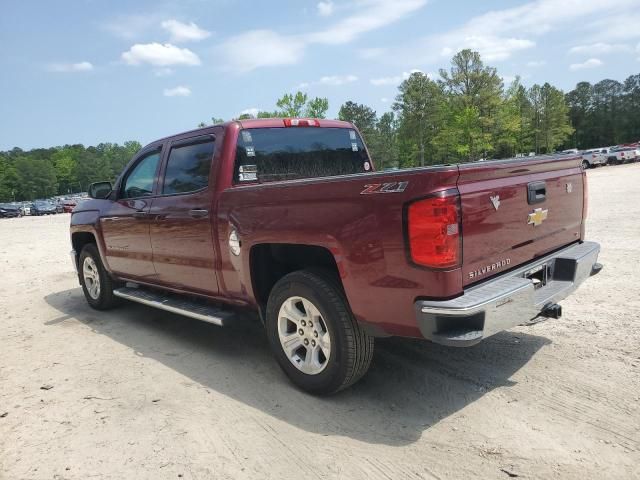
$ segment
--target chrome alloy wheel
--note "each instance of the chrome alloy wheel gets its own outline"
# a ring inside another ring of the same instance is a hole
[[[318,308],[305,298],[296,296],[287,298],[281,305],[278,316],[278,335],[284,352],[291,363],[302,372],[309,375],[315,375],[321,373],[327,366],[331,353],[331,339],[325,322]]]
[[[100,280],[98,268],[95,262],[92,258],[88,256],[84,260],[82,269],[83,273],[84,282],[88,293],[92,299],[97,300],[100,295]]]

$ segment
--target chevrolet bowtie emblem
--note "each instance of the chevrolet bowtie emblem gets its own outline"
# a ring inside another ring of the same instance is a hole
[[[529,213],[527,224],[532,225],[535,227],[540,225],[543,221],[547,219],[548,214],[548,210],[543,210],[540,208],[536,208],[533,213]]]

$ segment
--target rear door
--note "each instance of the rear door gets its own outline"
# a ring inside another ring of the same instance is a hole
[[[157,187],[157,178],[160,165],[161,149],[157,148],[142,153],[125,174],[119,186],[116,199],[105,212],[100,221],[105,247],[107,263],[112,270],[126,277],[135,277],[152,282],[155,275],[149,232],[149,223],[148,214],[154,192]]]
[[[161,179],[158,194],[153,200],[150,211],[150,235],[157,282],[176,288],[214,296],[218,291],[215,266],[216,255],[214,250],[211,220],[212,210],[213,185],[210,180],[215,142],[214,135],[201,135],[174,141],[168,147],[168,153],[160,175]]]
[[[465,285],[477,282],[540,256],[573,242],[580,240],[583,210],[583,186],[582,171],[580,167],[581,157],[568,156],[518,161],[476,163],[459,166],[458,188],[461,195],[463,247],[463,281]]]

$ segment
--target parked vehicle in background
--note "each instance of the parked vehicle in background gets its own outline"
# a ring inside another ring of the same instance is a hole
[[[32,205],[31,210],[31,214],[37,216],[48,215],[52,215],[57,213],[56,206],[52,203],[48,201],[35,201]]]
[[[608,154],[604,153],[599,149],[595,149],[591,150],[587,150],[582,152],[582,165],[584,169],[590,168],[602,165],[606,165],[608,160]]]
[[[578,154],[579,152],[579,150],[575,148],[574,149],[570,149],[564,150],[559,153],[563,154]]]
[[[26,202],[22,202],[20,205],[21,213],[22,211],[23,216],[31,215],[31,204]]]
[[[603,267],[597,263],[599,244],[585,241],[586,179],[579,155],[545,156],[376,172],[360,135],[352,123],[312,119],[257,119],[231,122],[187,132],[153,142],[142,149],[125,168],[116,183],[102,182],[90,186],[91,199],[78,204],[71,216],[72,260],[88,304],[97,310],[112,308],[122,298],[224,326],[234,322],[234,305],[256,312],[263,321],[270,347],[281,368],[298,387],[314,393],[333,393],[354,383],[369,369],[376,336],[418,337],[451,347],[469,347],[496,333],[539,317],[561,317],[560,301]]]
[[[616,147],[612,148],[609,154],[609,162],[612,163],[619,164],[628,163],[636,161],[637,152],[635,147]]]
[[[77,201],[73,199],[68,199],[63,202],[63,209],[64,213],[71,213],[73,209],[77,204]]]
[[[14,218],[23,216],[19,206],[10,204],[0,204],[0,218]]]

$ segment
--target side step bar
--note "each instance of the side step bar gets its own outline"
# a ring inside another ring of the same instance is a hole
[[[234,315],[233,313],[210,305],[173,295],[140,288],[133,288],[127,286],[113,290],[115,296],[160,309],[192,318],[215,324],[219,326],[224,326],[224,321]]]

